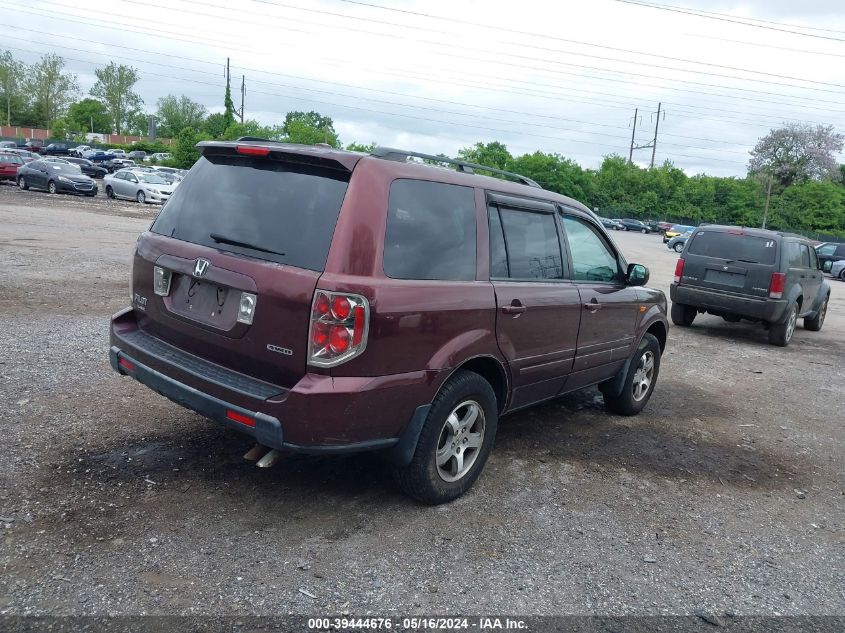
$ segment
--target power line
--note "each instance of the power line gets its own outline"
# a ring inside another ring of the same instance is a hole
[[[758,22],[780,26],[816,31],[845,34],[845,30],[833,29],[829,29],[775,21],[758,18],[739,16],[701,9],[697,9],[662,4],[651,0],[645,0],[643,3],[661,7],[678,8],[705,14],[730,18],[738,18],[751,22]]]
[[[346,109],[356,110],[379,115],[418,120],[428,122],[481,130],[491,132],[507,134],[513,134],[513,130],[508,130],[460,122],[451,121],[402,113],[390,112],[357,106],[285,94],[260,91],[253,91],[253,93],[276,97],[280,97]],[[610,144],[584,140],[525,132],[519,132],[520,136],[554,140],[559,142],[580,144],[598,147],[606,147],[617,150],[621,147],[617,144]],[[218,84],[196,80],[171,74],[163,74],[146,71],[149,75],[212,86],[217,86]],[[690,158],[696,160],[704,160],[708,157],[677,153],[672,154],[676,157]],[[38,54],[38,51],[16,47],[8,47],[14,50]],[[97,62],[75,58],[67,58],[75,61],[95,65]],[[719,162],[728,164],[741,165],[745,164],[738,161],[723,160]],[[215,74],[202,71],[194,71],[206,74]],[[716,148],[699,148],[718,151]]]
[[[321,90],[294,85],[252,80],[256,83],[268,85],[275,88],[291,88],[302,91],[348,98],[360,101],[365,101],[406,108],[421,109],[449,115],[476,118],[476,114],[451,110],[433,109],[429,106],[402,103],[341,93],[334,91]],[[533,122],[529,120],[517,120],[492,117],[486,117],[486,120],[530,127],[606,137],[614,139],[621,139],[618,135],[587,130],[583,130]],[[63,45],[56,47],[84,53],[100,55],[112,59],[121,59],[134,62],[151,64],[170,68],[168,64],[111,55]],[[711,147],[704,147],[688,144],[664,143],[668,146],[709,151],[717,151],[721,154],[734,154],[746,156],[746,152],[741,152]],[[627,129],[623,126],[616,126],[601,124],[595,124],[588,121],[578,120],[569,120],[578,123],[623,129]],[[189,71],[214,76],[216,73],[191,69],[184,69]],[[537,116],[531,113],[515,111],[510,112],[528,117]],[[35,45],[41,42],[12,37],[10,39],[19,39]],[[75,58],[68,58],[93,64],[97,62]],[[227,58],[226,75],[228,84],[229,66]],[[442,100],[437,100],[456,105],[472,105],[470,104],[459,104]],[[707,142],[713,142],[712,139],[698,138]],[[557,117],[539,115],[555,120]],[[153,75],[157,74],[144,71]],[[483,108],[485,106],[473,106]]]
[[[351,27],[347,25],[342,26],[278,16],[269,16],[265,14],[247,11],[241,8],[238,12],[258,15],[263,20],[270,18],[284,22],[286,28],[290,28],[290,21],[342,30],[344,32],[351,31],[404,41],[411,40],[435,46],[432,53],[453,58],[453,52],[444,53],[441,49],[445,43],[420,38]],[[650,74],[616,70],[512,53],[504,53],[498,50],[466,46],[449,42],[450,49],[465,50],[548,64],[623,74],[628,78],[632,76],[661,79],[671,81],[677,81],[676,79]],[[704,75],[737,80],[835,94],[845,94],[845,91],[803,86],[780,82],[698,70],[694,70],[665,65],[651,64],[653,68],[678,72]],[[166,5],[159,5],[147,1],[145,5],[192,15],[199,15],[243,23],[254,26],[255,22],[232,16],[223,16],[197,12]],[[253,0],[265,4],[345,18],[355,18],[344,14],[335,13],[323,10],[309,9],[261,0]],[[563,52],[563,54],[592,58],[617,63],[637,65],[638,62],[623,59],[571,52]],[[526,68],[543,72],[559,72],[546,69],[516,64],[506,61],[464,57],[487,63],[492,61],[518,68]],[[845,89],[845,84],[834,84],[799,78],[775,75],[786,79],[831,86]],[[188,3],[226,11],[229,7],[193,0],[182,0]],[[684,79],[687,83],[709,87],[720,87],[746,92],[750,90],[697,82]],[[412,28],[406,25],[387,23],[393,26]],[[839,105],[840,101],[828,101],[828,103]],[[49,2],[41,2],[48,5],[57,6]],[[789,98],[785,95],[776,95]]]
[[[773,49],[799,53],[816,55],[828,57],[836,57],[845,58],[845,54],[841,54],[821,51],[818,51],[760,43],[733,39],[689,33],[684,35],[698,38],[732,43],[750,46]]]
[[[507,63],[496,60],[496,63],[504,63],[518,68],[565,75],[570,75],[605,81],[618,81],[617,79],[592,75],[587,75],[557,70],[551,70],[544,68]],[[686,80],[687,84],[698,85],[709,88],[712,87],[744,92],[771,95],[783,98],[785,96],[779,93],[775,93],[760,91],[744,88],[739,88],[699,82],[693,82]],[[603,68],[568,64],[573,66],[621,75],[628,81],[631,74],[635,74],[646,77],[654,77],[659,80],[670,81],[677,81],[670,78],[665,78],[639,73],[629,73]],[[667,90],[712,96],[729,96],[723,94],[693,90],[639,82],[637,85],[656,87]],[[738,99],[763,103],[768,103],[776,105],[787,105],[797,107],[804,107],[797,104],[785,103],[762,99],[755,99],[748,97],[735,97]],[[142,33],[162,38],[161,32],[168,33],[174,32],[161,29],[157,27],[156,32],[146,31],[136,31],[124,23],[117,22],[122,26],[128,30]],[[827,103],[839,106],[841,101],[830,101],[814,99],[813,106],[820,111],[825,109],[817,107],[819,103]],[[63,18],[70,21],[74,21],[85,24],[93,25],[93,22],[82,20],[73,20],[66,14],[62,14]],[[288,30],[310,34],[317,34],[312,31],[305,31],[301,29],[295,29],[288,26]],[[452,55],[435,49],[432,54],[441,55],[445,55],[451,59]],[[176,39],[182,41],[187,41],[197,44],[208,44],[205,42],[198,42],[177,37],[172,39]],[[18,9],[25,12],[35,13],[39,15],[46,15],[43,13],[38,13],[25,9]],[[488,63],[493,60],[474,58],[469,58]],[[227,43],[226,41],[216,38],[214,43]],[[110,29],[114,26],[113,22],[106,23]],[[248,50],[240,48],[234,48],[245,52],[252,52]],[[841,110],[836,110],[828,109],[832,112],[841,113]],[[765,116],[765,113],[758,113],[754,116]],[[809,99],[809,97],[793,97],[791,98]],[[777,118],[781,118],[781,115],[768,115]],[[49,17],[56,17],[53,15],[45,14]],[[80,17],[75,14],[69,14],[75,17]],[[222,19],[223,16],[212,16]],[[736,110],[730,110],[726,112],[733,112]]]
[[[753,23],[727,17],[727,14],[707,15],[699,11],[682,7],[674,7],[644,2],[637,0],[613,0],[620,3],[629,4],[659,10],[679,13],[719,21],[739,24],[752,27],[802,36],[841,42],[845,42],[845,39],[809,33],[804,33],[787,29]]]

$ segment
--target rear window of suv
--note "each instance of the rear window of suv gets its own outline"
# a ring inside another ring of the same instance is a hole
[[[202,157],[176,189],[151,228],[152,232],[189,242],[279,263],[317,271],[323,271],[339,213],[349,183],[349,172],[320,167],[258,158],[223,156]],[[225,237],[226,243],[218,241]]]
[[[687,252],[691,254],[741,262],[772,265],[776,262],[777,246],[775,239],[721,231],[701,231],[694,236]]]

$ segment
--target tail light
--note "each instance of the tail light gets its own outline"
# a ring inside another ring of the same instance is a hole
[[[680,257],[676,263],[674,278],[674,283],[680,283],[683,272],[684,266],[684,259]]]
[[[161,296],[165,296],[169,295],[172,275],[171,271],[155,265],[154,270],[154,294]]]
[[[783,292],[785,288],[786,273],[776,272],[771,274],[771,277],[768,294],[769,298],[778,299],[783,298]]]
[[[366,346],[369,323],[369,305],[367,299],[358,295],[317,290],[313,298],[309,336],[309,364],[318,367],[332,367],[347,361],[363,352]]]

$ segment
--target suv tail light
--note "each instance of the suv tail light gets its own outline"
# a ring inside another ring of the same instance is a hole
[[[312,304],[309,337],[309,365],[321,367],[332,367],[347,361],[363,352],[366,346],[369,321],[369,305],[367,299],[358,295],[324,291],[317,289]]]
[[[680,257],[676,263],[674,278],[674,283],[680,283],[683,272],[684,266],[684,259]]]
[[[776,272],[771,275],[770,284],[768,294],[769,298],[778,299],[782,298],[784,289],[785,287],[786,273]]]

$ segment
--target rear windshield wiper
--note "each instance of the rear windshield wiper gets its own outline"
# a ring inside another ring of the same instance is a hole
[[[212,233],[208,236],[217,243],[232,245],[267,253],[274,254],[281,256],[285,256],[285,253],[280,252],[269,249],[249,243],[229,238],[215,233]]]

